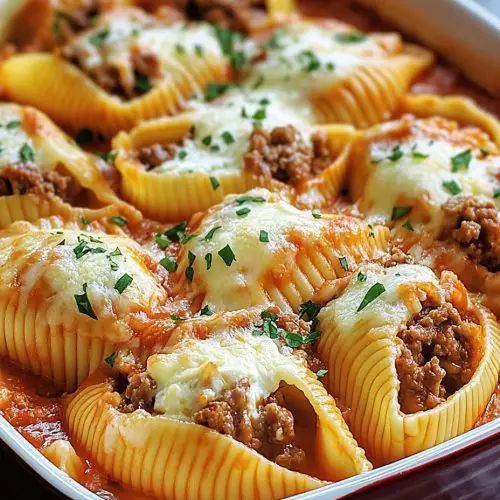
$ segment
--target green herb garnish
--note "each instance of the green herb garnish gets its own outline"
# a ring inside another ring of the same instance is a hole
[[[118,291],[119,294],[122,294],[127,287],[132,283],[133,279],[131,276],[126,273],[119,278],[114,286],[114,289]]]
[[[383,293],[385,292],[385,288],[383,284],[379,283],[375,283],[368,291],[359,306],[357,312],[363,310],[366,306],[372,302],[377,298]]]
[[[227,245],[217,252],[219,253],[218,254],[227,266],[230,267],[232,263],[236,260],[235,256],[230,246],[228,245]]]
[[[90,303],[87,293],[87,282],[83,286],[83,294],[75,294],[74,296],[79,312],[88,316],[93,319],[97,320],[97,317],[94,312]]]

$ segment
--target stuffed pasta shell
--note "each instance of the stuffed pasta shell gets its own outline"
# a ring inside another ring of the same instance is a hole
[[[33,108],[4,103],[0,105],[0,229],[17,220],[34,221],[39,218],[54,215],[68,216],[82,211],[82,207],[95,208],[113,204],[120,210],[135,218],[141,216],[116,196],[105,180],[91,156],[83,151],[44,115]]]
[[[325,306],[318,316],[321,336],[317,352],[329,368],[327,386],[340,401],[352,408],[353,416],[350,424],[353,434],[376,464],[387,463],[426,449],[469,430],[482,413],[498,382],[500,353],[500,327],[491,312],[476,303],[453,273],[445,270],[439,279],[431,269],[420,265],[400,264],[387,268],[373,264],[360,267],[351,277],[338,297]]]
[[[137,9],[123,7],[111,10],[99,16],[92,27],[73,38],[54,54],[33,53],[16,55],[6,60],[0,67],[0,81],[11,99],[36,106],[60,123],[73,130],[89,128],[108,136],[122,129],[127,130],[141,120],[177,113],[193,94],[201,94],[207,84],[213,81],[227,82],[231,75],[231,66],[219,43],[216,28],[204,23],[166,22]],[[54,88],[58,89],[57,93],[48,98]],[[31,83],[36,74],[37,86]]]
[[[470,289],[488,293],[492,308],[499,296],[494,290],[499,286],[500,227],[499,202],[500,151],[497,142],[500,138],[500,127],[495,119],[465,100],[458,98],[440,98],[427,96],[409,99],[405,107],[416,114],[405,115],[399,120],[378,126],[358,136],[353,145],[350,183],[352,198],[370,221],[395,225],[395,233],[402,246],[420,259],[426,258],[438,270],[445,268],[455,271]]]
[[[133,241],[125,237],[75,229],[36,227],[25,222],[19,222],[0,233],[0,355],[10,360],[33,373],[42,375],[63,389],[72,390],[113,351],[114,346],[130,341],[149,325],[147,319],[166,301],[166,294],[157,271],[157,264]]]
[[[113,140],[113,147],[118,153],[115,164],[122,175],[122,191],[127,199],[149,216],[162,220],[177,220],[186,218],[219,202],[228,194],[242,192],[256,186],[264,186],[277,191],[285,191],[302,204],[320,206],[332,201],[338,194],[345,180],[350,136],[354,132],[349,126],[315,126],[317,119],[311,109],[301,107],[299,95],[270,88],[258,89],[233,89],[216,101],[207,103],[192,103],[193,110],[185,114],[143,123],[128,133],[122,132]]]
[[[330,281],[348,275],[362,262],[382,257],[387,250],[388,229],[382,226],[370,226],[354,218],[338,215],[328,215],[308,210],[300,210],[265,189],[256,189],[239,196],[235,195],[228,196],[223,203],[212,208],[204,214],[196,215],[190,223],[190,232],[185,239],[178,261],[177,276],[179,291],[216,310],[231,310],[253,306],[274,303],[284,310],[297,310],[300,304],[312,299]]]
[[[204,319],[187,321],[174,332],[163,352],[149,357],[145,366],[131,373],[121,387],[114,377],[120,369],[116,360],[114,373],[101,372],[91,377],[66,403],[65,416],[71,439],[114,479],[143,494],[153,494],[158,498],[281,498],[319,487],[327,480],[336,480],[370,469],[370,464],[352,437],[334,401],[308,366],[305,357],[262,330],[262,322],[284,322],[290,328],[299,328],[299,319],[293,315],[283,316],[270,312],[237,311]]]

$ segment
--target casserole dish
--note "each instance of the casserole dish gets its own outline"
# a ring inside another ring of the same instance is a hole
[[[251,498],[337,498],[355,494],[498,438],[500,419],[473,428],[488,404],[493,408],[500,360],[498,261],[494,232],[499,172],[500,125],[495,117],[463,97],[419,95],[419,86],[449,94],[449,87],[420,74],[432,70],[433,53],[390,34],[365,34],[348,25],[298,17],[292,2],[268,1],[265,21],[250,26],[251,37],[241,39],[225,28],[204,26],[233,73],[205,86],[191,102],[183,95],[179,107],[192,106],[187,112],[124,124],[109,153],[85,154],[90,170],[120,193],[119,197],[69,198],[79,209],[31,217],[12,211],[12,223],[0,232],[0,353],[6,361],[0,383],[0,439],[57,491],[71,498],[99,498],[85,487],[96,477],[100,495],[150,495],[165,498]],[[65,197],[72,185],[59,165],[47,176],[38,150],[31,147],[30,120],[13,120],[4,123],[6,151],[17,158],[3,170],[3,196]],[[46,94],[33,96],[28,86],[15,86],[18,76],[32,70],[25,57],[7,53],[0,74],[6,97],[22,104],[35,104],[73,131],[75,126],[46,103]],[[498,36],[497,25],[465,0],[451,6],[450,33],[465,19],[484,30],[487,48]],[[112,53],[115,27],[108,28],[105,20],[76,38]],[[151,62],[133,40],[128,48],[133,77],[143,83]],[[98,127],[77,134],[79,145],[97,153],[103,147]],[[394,24],[406,14],[390,8],[389,2],[366,2]],[[78,64],[93,87],[109,84],[84,61],[70,60],[64,64]],[[414,32],[402,23],[400,28],[451,57],[431,32]],[[203,57],[202,45],[176,46],[168,44],[182,58]],[[476,78],[477,67],[466,63],[462,69],[496,94],[495,78]],[[495,52],[481,50],[482,63],[496,68]],[[481,104],[495,113],[499,102],[485,97]],[[8,420],[43,452],[37,451],[12,428]],[[20,375],[10,362],[33,375]],[[305,48],[312,38],[318,52]],[[296,164],[286,146],[302,159]],[[150,10],[156,2],[139,2]],[[41,374],[49,385],[35,382]]]

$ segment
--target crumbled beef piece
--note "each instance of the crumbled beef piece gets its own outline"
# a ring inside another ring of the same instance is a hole
[[[390,253],[382,257],[381,264],[385,267],[393,267],[400,264],[414,264],[413,258],[398,247],[393,245],[390,249]]]
[[[412,318],[408,325],[397,334],[402,343],[400,356],[396,359],[396,367],[400,381],[399,402],[403,413],[412,413],[433,408],[440,403],[469,381],[472,375],[466,338],[460,334],[462,330],[469,323],[462,318],[458,310],[449,302],[438,303],[426,297],[422,305],[422,310]]]
[[[157,56],[150,50],[144,47],[138,46],[133,46],[131,52],[131,60],[134,68],[139,74],[144,75],[150,78],[159,78],[161,74],[160,62]]]
[[[7,165],[0,170],[0,195],[24,194],[31,193],[43,196],[47,196],[56,195],[65,201],[71,201],[77,193],[78,187],[72,178],[64,175],[56,171],[41,171],[35,166],[31,164]]]
[[[291,125],[273,128],[270,132],[260,129],[255,129],[252,133],[248,152],[244,156],[245,168],[256,175],[269,178],[273,177],[277,180],[295,185],[307,180],[324,169],[332,159],[328,148],[326,135],[318,131],[311,136],[311,144],[307,143],[303,138],[301,133]]]
[[[251,418],[248,412],[248,393],[250,386],[248,379],[242,379],[234,388],[226,390],[217,400],[209,402],[206,406],[194,414],[194,421],[200,425],[204,425],[216,431],[230,436],[251,448],[258,450],[270,459],[279,460],[281,465],[289,464],[295,468],[299,466],[305,458],[305,453],[293,445],[295,439],[294,418],[291,412],[283,406],[283,402],[278,400],[278,396],[272,396],[265,400],[258,409],[258,415]]]
[[[174,5],[178,8],[186,12],[187,16],[194,19],[203,19],[230,29],[240,31],[248,31],[251,29],[252,21],[259,11],[259,9],[263,11],[264,4],[264,0],[173,0]]]
[[[141,163],[145,166],[146,170],[150,170],[162,164],[162,163],[175,157],[178,146],[179,145],[173,144],[162,145],[157,143],[150,146],[144,147],[140,149],[139,154],[139,159]]]
[[[122,403],[120,410],[125,413],[132,412],[138,409],[143,409],[147,411],[152,411],[153,407],[156,388],[156,383],[145,371],[140,373],[134,373],[128,376],[128,384],[122,397]]]
[[[276,456],[275,462],[279,465],[286,468],[290,470],[298,470],[305,460],[306,456],[304,450],[292,445],[286,445],[282,453]]]
[[[57,29],[57,35],[66,40],[78,32],[90,27],[95,16],[99,14],[102,9],[102,0],[80,0],[77,2],[72,2],[67,7],[62,3],[54,14],[54,22]]]
[[[468,197],[451,197],[443,206],[445,221],[443,232],[443,237],[450,236],[460,244],[474,261],[486,267],[489,271],[494,272],[500,271],[500,215],[493,201],[470,196]]]

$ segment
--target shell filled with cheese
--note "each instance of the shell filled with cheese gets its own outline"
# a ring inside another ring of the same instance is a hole
[[[56,228],[40,229],[25,223],[16,223],[0,234],[0,354],[33,373],[42,375],[61,388],[72,390],[113,351],[114,346],[125,343],[141,332],[134,325],[134,318],[146,318],[166,300],[166,293],[155,273],[155,265],[148,255],[134,242],[128,238],[72,229]]]
[[[90,155],[84,152],[51,121],[42,113],[30,107],[4,103],[0,105],[0,229],[17,220],[34,221],[39,218],[54,215],[69,217],[78,214],[91,216],[95,208],[114,205],[121,211],[134,218],[138,218],[139,214],[116,196],[99,171],[95,162]]]
[[[264,55],[259,62],[252,67],[248,77],[251,85],[260,87],[277,86],[302,95],[303,101],[309,103],[324,123],[347,123],[363,128],[388,118],[396,110],[399,100],[419,73],[431,64],[434,56],[425,49],[403,43],[398,34],[366,34],[358,31],[352,26],[336,21],[315,22],[303,20],[293,17],[274,30],[264,44]]]
[[[429,268],[419,265],[401,264],[388,268],[373,264],[360,267],[337,298],[324,307],[318,316],[321,335],[318,350],[320,357],[328,365],[327,388],[344,404],[352,408],[351,431],[376,464],[385,464],[426,449],[463,433],[471,428],[482,413],[497,383],[499,371],[500,327],[491,312],[476,304],[454,274],[446,271],[438,278]]]
[[[333,399],[300,357],[290,348],[264,333],[255,334],[259,316],[253,312],[238,312],[201,320],[187,321],[171,338],[170,344],[162,353],[151,356],[144,371],[129,378],[129,385],[123,394],[109,376],[91,377],[67,403],[65,413],[70,436],[114,479],[141,493],[154,495],[159,498],[254,498],[281,498],[320,487],[327,480],[335,480],[368,470],[371,466],[352,437]],[[148,394],[149,402],[144,402],[143,394]]]
[[[387,250],[388,229],[381,226],[372,226],[351,217],[321,214],[308,210],[299,210],[276,195],[264,189],[255,189],[242,195],[229,195],[222,204],[214,207],[204,214],[194,217],[190,224],[191,238],[182,246],[177,273],[179,286],[183,292],[195,297],[217,310],[231,310],[266,304],[275,304],[284,310],[296,310],[300,304],[313,298],[330,281],[348,275],[363,261],[380,258]]]
[[[214,102],[192,102],[190,111],[184,114],[141,123],[129,133],[121,132],[113,141],[113,147],[118,153],[115,164],[122,175],[122,188],[125,198],[146,214],[157,219],[175,221],[186,218],[219,202],[228,194],[243,192],[257,186],[264,186],[272,190],[288,192],[299,200],[314,203],[316,207],[331,202],[343,186],[346,174],[351,128],[347,126],[317,126],[318,120],[312,109],[304,106],[299,92],[284,91],[276,86],[259,89],[233,89]]]
[[[0,67],[0,81],[10,99],[35,106],[73,131],[88,128],[109,136],[123,129],[128,130],[141,120],[177,113],[193,94],[201,94],[208,83],[215,81],[223,82],[229,80],[231,72],[228,60],[223,53],[213,28],[206,23],[193,23],[185,27],[180,21],[167,24],[134,8],[118,7],[100,15],[92,27],[72,39],[56,53],[31,53],[16,55],[4,61]],[[35,77],[37,82],[36,87],[31,83]]]

